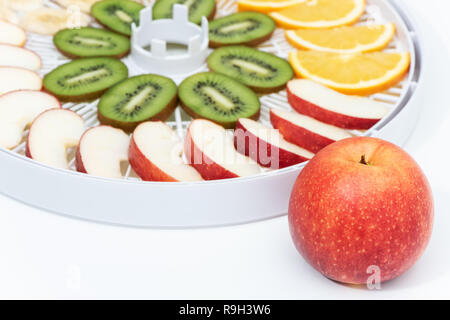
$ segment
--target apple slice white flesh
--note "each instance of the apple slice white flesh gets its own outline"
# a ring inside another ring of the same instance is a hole
[[[270,119],[274,128],[279,130],[284,139],[296,145],[312,152],[316,153],[331,143],[351,137],[351,135],[345,130],[319,121],[307,116],[294,112],[284,110],[270,109]]]
[[[21,90],[41,90],[42,86],[42,80],[36,72],[24,68],[14,67],[0,67],[0,95],[2,95],[9,92]]]
[[[310,80],[300,79],[288,81],[287,88],[287,94],[289,103],[297,112],[314,118],[318,120],[341,128],[363,130],[369,129],[385,116],[389,113],[389,109],[385,104],[377,102],[365,97],[350,96],[342,94],[315,82]]]
[[[27,39],[25,31],[21,28],[15,25],[2,20],[0,20],[0,43],[4,44],[8,44],[23,47]]]
[[[84,121],[79,115],[72,111],[64,109],[51,109],[40,114],[33,122],[28,135],[26,152],[27,156],[35,160],[56,168],[68,169],[67,149],[78,146],[80,138],[85,130]]]
[[[201,119],[197,119],[190,123],[185,141],[185,153],[189,162],[202,176],[206,180],[214,180],[234,178],[255,175],[261,172],[261,167],[253,160],[237,152],[234,146],[233,135],[231,131],[227,131],[222,127],[210,121]]]
[[[259,163],[262,167],[268,167],[272,169],[278,169],[287,167],[301,163],[310,160],[315,154],[288,142],[280,135],[279,131],[265,126],[251,119],[239,119],[235,131],[235,147],[239,152],[248,156]]]
[[[183,144],[176,133],[168,126],[162,122],[157,122],[146,122],[139,125],[133,133],[129,151],[129,162],[136,173],[145,181],[165,181],[169,182],[186,181],[198,181],[203,180],[199,173],[195,169],[183,162]]]
[[[22,140],[23,132],[39,114],[49,109],[60,108],[61,106],[60,102],[52,95],[39,91],[22,90],[24,91],[14,91],[0,96],[0,146],[6,148],[11,149],[17,146]]]
[[[20,67],[31,70],[35,71],[39,70],[42,66],[41,58],[34,52],[30,50],[24,48],[11,45],[0,44],[0,66]]]
[[[77,171],[101,177],[112,178],[122,178],[121,165],[123,162],[128,161],[128,152],[130,140],[129,136],[122,130],[108,126],[98,126],[87,130],[81,137],[76,156],[76,165]]]

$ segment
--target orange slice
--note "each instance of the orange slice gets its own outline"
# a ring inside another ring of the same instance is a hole
[[[381,52],[344,54],[313,51],[298,51],[289,53],[289,60],[298,77],[310,79],[346,94],[365,95],[371,94],[385,90],[399,82],[408,70],[410,63],[410,57],[409,53],[389,53]]]
[[[307,0],[238,0],[237,2],[239,11],[256,11],[266,13],[283,9],[302,2]]]
[[[357,21],[365,11],[365,0],[308,0],[289,7],[282,10],[270,13],[279,26],[290,29],[305,28],[329,28],[351,24]]]
[[[386,47],[393,38],[395,31],[395,25],[392,23],[382,25],[348,26],[332,29],[307,29],[289,30],[285,32],[286,39],[294,46],[301,49],[305,49],[339,53],[351,53],[377,51]]]

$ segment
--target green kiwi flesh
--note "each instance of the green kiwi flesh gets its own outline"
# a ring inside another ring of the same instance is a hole
[[[210,46],[214,48],[217,47],[229,45],[236,45],[240,44],[253,46],[263,42],[270,38],[276,27],[274,20],[266,14],[254,12],[239,12],[211,21],[209,25],[209,30]]]
[[[185,79],[179,86],[179,97],[183,108],[192,118],[199,118],[208,119],[227,128],[234,128],[239,118],[245,118],[258,119],[260,112],[260,101],[254,92],[239,82],[233,79],[221,74],[210,72],[206,72],[196,74]]]
[[[145,6],[130,0],[104,0],[94,4],[91,8],[91,13],[98,22],[108,28],[119,33],[129,36],[131,35],[131,24],[134,23],[139,26],[139,13]]]
[[[65,29],[56,33],[53,39],[55,45],[59,51],[70,58],[91,57],[112,57],[121,58],[128,54],[130,50],[130,40],[126,37],[107,30],[89,27],[82,27],[84,28]]]
[[[68,63],[58,67],[46,75],[43,80],[45,91],[51,93],[63,101],[71,101],[75,102],[92,100],[102,95],[107,89],[128,77],[128,70],[125,64],[119,60],[112,58],[83,58]]]
[[[159,0],[153,5],[152,11],[153,19],[167,19],[172,18],[173,5],[178,4],[187,5],[189,12],[189,20],[194,23],[200,24],[203,16],[211,20],[214,17],[216,6],[215,0]]]
[[[212,71],[226,75],[241,82],[255,91],[263,93],[275,92],[284,88],[287,82],[293,78],[294,73],[292,68],[287,61],[272,54],[260,51],[256,49],[244,46],[230,46],[217,49],[208,57],[208,66]]]
[[[159,120],[163,121],[170,117],[177,105],[177,87],[173,80],[156,74],[147,74],[129,78],[113,87],[106,92],[101,99],[98,105],[98,118],[101,123],[123,129],[128,132],[132,132],[138,124],[146,121],[155,120]]]

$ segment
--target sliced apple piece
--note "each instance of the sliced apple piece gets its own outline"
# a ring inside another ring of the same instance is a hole
[[[0,44],[0,66],[19,67],[35,71],[39,70],[42,66],[41,58],[34,52],[30,50],[23,48],[11,45]]]
[[[312,152],[316,153],[328,145],[339,140],[340,140],[352,137],[346,130],[319,121],[307,116],[294,112],[284,110],[270,109],[270,119],[274,128],[279,130],[284,139],[296,145]]]
[[[308,151],[288,142],[280,135],[279,131],[265,126],[251,119],[239,119],[235,131],[235,147],[239,152],[248,156],[260,164],[261,166],[273,169],[278,169],[287,167],[301,163],[309,160],[315,155]]]
[[[36,72],[24,68],[14,67],[0,67],[0,95],[2,95],[9,92],[21,90],[41,90],[42,86],[42,80]]]
[[[57,168],[68,169],[67,149],[78,146],[80,138],[85,130],[84,121],[79,115],[72,111],[64,109],[51,109],[40,114],[33,122],[30,129],[27,141],[26,155],[35,160]]]
[[[183,144],[175,132],[168,126],[162,122],[146,122],[139,125],[133,133],[129,150],[129,160],[132,167],[139,176],[145,181],[165,181],[169,182],[184,181],[198,181],[203,180],[199,173],[192,167],[186,164],[183,160]]]
[[[233,178],[255,175],[261,172],[260,166],[251,159],[237,152],[234,147],[233,134],[222,127],[210,121],[201,119],[197,119],[190,123],[185,141],[185,153],[189,162],[201,175],[206,180],[213,180]]]
[[[350,96],[342,94],[315,82],[310,80],[299,79],[288,81],[287,88],[287,94],[289,103],[294,109],[300,113],[314,118],[318,120],[341,128],[350,129],[359,129],[364,130],[369,129],[385,116],[389,113],[389,108],[385,105],[365,97]]]
[[[108,126],[100,126],[88,129],[81,137],[76,156],[76,165],[77,171],[97,176],[109,178],[122,178],[121,165],[123,162],[128,161],[128,150],[130,142],[129,136],[122,130]]]
[[[5,21],[1,20],[0,21],[0,43],[3,44],[8,44],[22,47],[25,43],[27,38],[25,31],[21,28],[15,25]]]
[[[60,108],[61,106],[60,102],[53,96],[40,91],[35,91],[25,90],[23,91],[14,91],[0,96],[0,146],[6,148],[11,149],[17,146],[22,140],[23,132],[39,114],[49,109]]]

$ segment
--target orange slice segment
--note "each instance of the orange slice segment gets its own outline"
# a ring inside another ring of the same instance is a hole
[[[395,33],[395,26],[392,22],[388,24],[380,25],[348,26],[331,29],[302,29],[285,31],[286,39],[294,46],[298,48],[303,49],[340,53],[348,53],[367,52],[380,50],[386,47],[392,39]]]
[[[345,54],[311,51],[298,51],[289,53],[289,60],[296,73],[297,76],[313,80],[343,93],[358,95],[367,95],[382,91],[396,84],[402,79],[409,68],[410,62],[410,54],[406,52],[402,53],[388,53],[382,52]]]
[[[365,0],[307,0],[303,2],[289,7],[282,10],[270,13],[279,26],[290,29],[305,28],[329,28],[351,24],[357,21],[365,11]]]
[[[284,9],[293,5],[306,1],[307,0],[238,0],[237,2],[239,11],[256,11],[266,13],[279,10]]]

